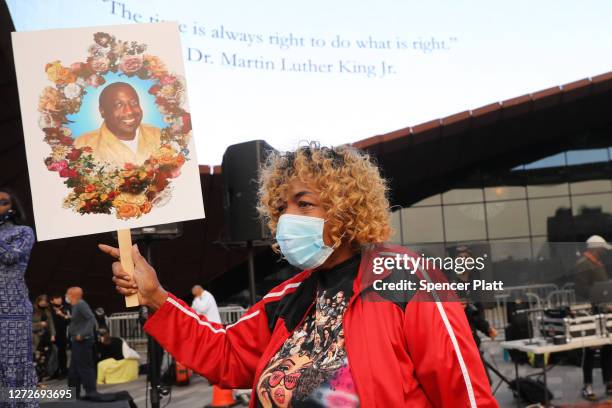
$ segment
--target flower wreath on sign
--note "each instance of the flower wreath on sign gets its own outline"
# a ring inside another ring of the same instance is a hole
[[[181,167],[189,157],[188,145],[191,134],[190,114],[183,108],[185,101],[185,84],[184,79],[167,71],[165,65],[157,56],[146,54],[147,45],[131,41],[122,41],[107,33],[99,32],[94,34],[94,43],[88,48],[88,56],[85,62],[76,62],[67,67],[56,61],[46,64],[45,72],[54,85],[46,87],[39,98],[38,110],[40,114],[39,125],[45,135],[44,140],[51,148],[51,155],[44,160],[47,168],[65,179],[64,184],[72,190],[64,200],[63,207],[82,214],[114,214],[121,219],[137,218],[150,212],[153,206],[162,206],[170,196],[170,180],[179,176]],[[66,125],[71,123],[67,116],[79,112],[83,97],[89,89],[99,87],[106,82],[104,76],[109,72],[155,82],[147,92],[155,97],[155,102],[167,126],[161,130],[161,145],[140,165],[127,163],[121,168],[96,160],[90,147],[76,148],[71,130]]]

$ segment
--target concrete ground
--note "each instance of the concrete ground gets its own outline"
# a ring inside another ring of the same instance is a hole
[[[601,370],[596,368],[593,373],[595,393],[600,396],[600,400],[595,403],[585,401],[580,394],[582,386],[582,368],[568,365],[558,365],[547,372],[547,384],[549,389],[555,397],[551,402],[555,407],[583,407],[587,408],[604,407],[612,408],[612,397],[605,397],[605,389],[601,375]],[[496,342],[484,341],[483,348],[486,359],[506,377],[511,380],[515,378],[515,368],[513,363],[504,361],[503,352]],[[501,408],[524,407],[528,404],[516,400],[506,384],[502,383],[494,394]],[[519,367],[519,375],[523,376],[543,371],[525,364]],[[494,390],[498,385],[501,379],[491,372]]]

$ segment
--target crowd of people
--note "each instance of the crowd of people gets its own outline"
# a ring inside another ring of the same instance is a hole
[[[54,294],[50,296],[43,294],[36,297],[33,307],[32,324],[32,338],[33,360],[38,382],[52,378],[62,379],[68,377],[69,384],[79,390],[82,385],[87,395],[96,391],[96,371],[94,347],[98,338],[98,324],[95,316],[90,307],[83,298],[83,290],[78,287],[72,287],[67,290],[66,295]],[[70,367],[67,366],[67,351],[70,347],[71,352]]]
[[[67,379],[69,386],[76,388],[78,396],[82,387],[86,396],[91,397],[97,394],[96,383],[115,383],[124,382],[138,378],[139,354],[129,348],[123,339],[110,336],[103,308],[97,308],[94,312],[83,298],[83,290],[78,287],[70,287],[64,296],[57,294],[49,295],[43,294],[36,297],[33,305],[32,326],[32,338],[33,360],[38,382],[54,379]],[[68,365],[68,350],[70,350],[70,364]]]

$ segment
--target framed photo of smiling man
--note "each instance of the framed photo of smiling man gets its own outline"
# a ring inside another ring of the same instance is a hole
[[[13,44],[28,165],[38,240],[44,240],[134,228],[204,218],[202,195],[188,101],[179,31],[176,23],[158,23],[13,33]]]

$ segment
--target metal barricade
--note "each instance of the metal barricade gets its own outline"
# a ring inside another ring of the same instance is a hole
[[[545,306],[549,294],[560,290],[556,284],[535,284],[529,285],[508,287],[504,287],[503,292],[495,295],[496,305],[494,308],[485,311],[485,316],[490,323],[498,330],[505,328],[508,324],[507,317],[507,303],[515,301],[517,299],[521,299],[525,302],[529,302],[534,304],[533,308],[541,308]],[[533,319],[537,320],[537,316],[533,316]]]
[[[561,289],[549,293],[546,299],[547,306],[550,308],[556,308],[560,307],[571,306],[576,303],[576,297],[574,289]]]
[[[114,337],[119,337],[125,340],[129,346],[141,354],[141,356],[146,356],[147,346],[147,337],[139,320],[139,312],[123,312],[121,313],[115,313],[108,317],[109,334]]]
[[[506,302],[510,295],[496,295],[495,297],[496,303],[495,307],[489,309],[485,309],[485,319],[495,328],[500,332],[507,326]]]
[[[241,316],[248,310],[240,306],[223,306],[218,308],[222,323],[226,325],[234,323],[239,320]]]

